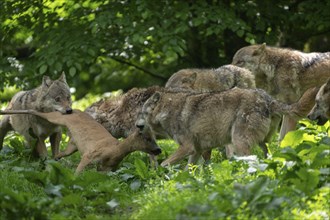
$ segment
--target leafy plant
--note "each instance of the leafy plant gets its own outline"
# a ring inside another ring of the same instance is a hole
[[[253,156],[247,160],[228,160],[223,157],[221,152],[215,150],[212,154],[213,159],[210,163],[189,166],[188,170],[184,170],[186,162],[166,168],[161,167],[155,168],[150,165],[147,154],[139,152],[132,153],[121,163],[119,169],[114,172],[102,173],[95,171],[94,166],[90,167],[79,176],[73,175],[80,158],[78,153],[57,161],[51,160],[40,161],[30,158],[30,153],[24,146],[22,138],[16,134],[6,135],[4,147],[0,153],[0,178],[2,185],[0,189],[0,219],[166,219],[328,219],[330,215],[329,207],[330,191],[329,183],[330,169],[330,155],[329,122],[324,126],[318,126],[306,120],[301,120],[299,129],[288,134],[283,141],[281,147],[277,145],[276,137],[269,145],[272,151],[272,157],[265,159],[259,159]],[[178,147],[173,140],[161,140],[157,142],[164,152],[158,158],[159,162],[163,160]],[[68,140],[64,134],[61,148],[64,148]],[[84,100],[78,104],[86,105],[91,100]]]

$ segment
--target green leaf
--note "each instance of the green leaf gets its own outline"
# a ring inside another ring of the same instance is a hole
[[[43,64],[39,69],[39,73],[42,74],[44,74],[47,70],[48,66],[45,64]]]
[[[134,162],[134,163],[136,170],[137,174],[143,179],[149,178],[148,177],[149,175],[147,166],[146,165],[141,159],[137,158],[136,158]]]
[[[77,205],[81,204],[82,200],[82,199],[81,195],[77,194],[70,194],[66,196],[61,199],[61,204],[66,206],[69,205]]]
[[[190,179],[194,179],[193,178],[188,171],[181,171],[183,172],[179,172],[178,174],[174,179],[174,180],[182,183],[185,182]]]
[[[299,189],[307,194],[313,193],[312,192],[318,184],[319,182],[319,176],[320,172],[321,171],[307,168],[301,168],[300,170],[296,172],[296,173],[299,178],[300,179],[292,179],[291,182],[293,182],[296,186]]]
[[[55,69],[60,72],[61,70],[62,72],[62,63],[58,62],[56,62],[55,65]]]
[[[245,32],[243,32],[245,31],[241,29],[236,32],[236,33],[239,37],[243,37]]]
[[[63,188],[63,185],[56,185],[50,184],[46,186],[45,191],[48,195],[59,197],[62,197],[61,189]]]
[[[136,180],[134,181],[130,184],[130,188],[134,191],[138,190],[141,186],[141,181],[140,180]]]
[[[276,157],[280,158],[284,158],[288,161],[292,161],[301,162],[301,160],[298,156],[296,151],[292,148],[291,147],[287,147],[281,150],[281,151],[274,154],[273,157],[276,158]]]
[[[303,136],[305,133],[305,131],[299,130],[295,130],[297,131],[292,131],[288,132],[282,141],[280,145],[281,148],[287,147],[289,146],[294,147],[301,143],[303,140]]]
[[[111,209],[117,208],[116,207],[120,204],[114,199],[112,199],[112,200],[106,203]]]
[[[69,70],[69,73],[71,77],[74,77],[76,73],[76,68],[75,67],[71,67]]]

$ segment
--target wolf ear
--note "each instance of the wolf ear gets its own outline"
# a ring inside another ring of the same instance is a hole
[[[51,77],[45,76],[44,76],[42,81],[42,85],[48,87],[52,84],[53,81],[49,78]]]
[[[326,92],[330,91],[330,79],[329,77],[324,88],[324,92]]]
[[[190,76],[191,82],[194,82],[196,80],[197,76],[197,72],[192,72],[194,73]]]
[[[193,82],[195,82],[197,77],[197,73],[195,72],[193,72],[189,77],[185,78],[182,79],[182,83],[188,83],[193,84]]]
[[[67,83],[66,80],[66,76],[64,70],[58,80],[63,82],[66,83]]]
[[[158,102],[160,98],[160,96],[161,96],[159,92],[155,92],[151,98],[154,103]]]
[[[266,51],[266,43],[264,43],[258,47],[253,53],[252,56],[256,56],[261,54],[264,53],[265,49]]]

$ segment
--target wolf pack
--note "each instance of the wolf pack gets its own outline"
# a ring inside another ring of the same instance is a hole
[[[279,141],[290,131],[296,129],[297,120],[307,118],[322,126],[330,119],[330,52],[320,53],[305,53],[297,50],[268,46],[262,44],[243,47],[237,51],[230,64],[214,69],[183,69],[171,75],[164,87],[154,86],[147,88],[134,88],[117,97],[96,102],[83,111],[72,109],[70,89],[64,73],[55,81],[44,75],[40,86],[32,90],[18,92],[11,100],[6,109],[0,111],[2,118],[0,122],[0,151],[2,148],[4,139],[8,132],[15,131],[22,135],[35,156],[47,159],[48,153],[45,142],[48,137],[53,158],[58,160],[79,150],[81,156],[81,160],[76,170],[77,174],[84,170],[86,166],[93,162],[97,162],[97,170],[104,171],[115,170],[126,155],[134,151],[142,151],[149,154],[151,162],[158,164],[156,156],[162,152],[155,140],[167,138],[172,139],[178,144],[177,150],[159,165],[168,167],[188,157],[188,164],[195,164],[201,157],[205,160],[211,160],[211,152],[213,148],[224,148],[227,158],[251,155],[251,148],[258,145],[266,158],[270,154],[267,145],[277,131],[280,130]],[[67,127],[67,134],[70,138],[65,151],[59,151],[63,127]]]

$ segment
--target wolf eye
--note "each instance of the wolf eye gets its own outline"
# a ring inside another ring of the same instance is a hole
[[[60,97],[56,97],[55,100],[56,102],[60,102],[61,100],[61,98]]]

